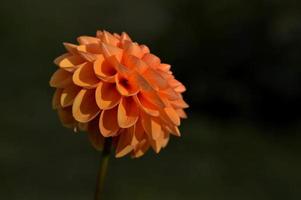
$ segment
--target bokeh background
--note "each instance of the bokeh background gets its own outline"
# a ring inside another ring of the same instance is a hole
[[[182,123],[182,138],[172,138],[169,145],[158,155],[150,151],[142,159],[133,160],[128,157],[120,159],[111,159],[105,191],[105,199],[159,200],[163,199],[216,200],[258,200],[279,199],[296,200],[301,198],[300,102],[301,98],[300,82],[301,68],[301,1],[285,0],[194,0],[154,0],[150,1],[134,0],[121,1],[113,0],[63,0],[42,1],[38,0],[12,0],[0,2],[1,79],[0,152],[0,200],[64,200],[68,199],[77,200],[92,199],[100,155],[90,145],[84,133],[76,134],[62,127],[55,112],[51,110],[51,98],[53,91],[48,85],[49,78],[56,68],[53,63],[53,59],[64,52],[62,42],[74,42],[78,35],[94,35],[97,29],[104,29],[113,32],[127,31],[132,38],[151,47],[151,50],[165,62],[172,64],[174,74],[189,88],[184,97],[191,106],[188,110],[189,118]]]

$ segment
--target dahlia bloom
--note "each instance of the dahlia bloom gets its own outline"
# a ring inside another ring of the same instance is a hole
[[[64,43],[67,52],[53,61],[59,67],[50,79],[50,86],[56,88],[52,103],[57,112],[62,123],[66,127],[87,132],[92,145],[99,151],[102,147],[104,138],[112,137],[116,157],[121,157],[131,152],[132,157],[140,157],[151,147],[157,153],[168,144],[170,135],[181,136],[178,128],[181,118],[187,118],[183,109],[188,107],[181,95],[186,89],[183,84],[177,81],[170,70],[170,65],[162,63],[158,57],[150,53],[148,46],[136,44],[126,33],[119,34],[102,31],[97,31],[96,37],[82,36],[77,38],[79,44]]]

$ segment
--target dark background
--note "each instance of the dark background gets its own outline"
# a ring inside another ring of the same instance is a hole
[[[76,134],[62,127],[55,112],[51,110],[51,98],[53,91],[48,84],[49,78],[56,68],[53,63],[53,59],[64,52],[62,42],[74,42],[78,35],[94,35],[98,28],[119,33],[125,30],[137,42],[147,44],[163,61],[171,64],[176,77],[189,88],[184,97],[191,106],[188,110],[189,118],[181,125],[182,138],[173,138],[167,147],[159,155],[149,152],[140,159],[133,160],[128,157],[120,159],[111,159],[105,192],[105,199],[160,200],[158,199],[249,200],[285,199],[293,200],[301,198],[300,118],[301,32],[301,1],[279,0],[201,0],[197,1],[163,0],[144,1],[134,0],[123,1],[111,0],[104,1],[56,0],[49,1],[33,0],[12,0],[0,2],[1,80],[0,188],[0,198],[5,200],[66,199],[79,200],[92,199],[100,155],[88,143],[85,133]]]

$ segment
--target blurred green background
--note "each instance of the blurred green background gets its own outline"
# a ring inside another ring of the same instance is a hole
[[[165,62],[172,64],[174,73],[188,88],[185,97],[190,106],[189,117],[181,126],[182,138],[173,138],[167,147],[159,155],[149,152],[140,159],[133,160],[128,157],[120,159],[111,159],[105,191],[105,199],[160,200],[175,199],[204,200],[254,200],[280,199],[297,200],[301,198],[300,118],[301,32],[301,2],[290,0],[285,1],[269,0],[202,0],[198,1],[160,0],[145,1],[131,0],[124,1],[110,0],[105,1],[55,0],[50,1],[32,0],[12,0],[0,2],[1,86],[0,179],[0,199],[7,200],[64,200],[68,199],[77,200],[92,199],[94,190],[100,155],[90,145],[84,133],[76,134],[62,127],[55,112],[51,108],[51,98],[53,91],[48,85],[49,78],[56,68],[53,63],[53,59],[64,52],[62,42],[74,42],[78,35],[94,35],[97,29],[104,29],[113,32],[127,31],[134,40],[146,44]]]

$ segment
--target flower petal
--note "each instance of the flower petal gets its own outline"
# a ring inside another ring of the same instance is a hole
[[[141,93],[138,93],[138,94],[134,96],[134,99],[138,106],[146,113],[152,116],[159,116],[159,112],[156,107],[153,104],[149,103],[145,98],[144,99]]]
[[[137,122],[139,114],[139,110],[138,110],[137,106],[132,97],[123,97],[118,107],[118,123],[121,128],[127,128],[132,126]]]
[[[161,113],[162,117],[167,117],[168,120],[175,125],[178,126],[180,125],[180,119],[177,113],[174,109],[175,108],[170,107],[166,107],[162,110],[163,112]]]
[[[136,158],[140,157],[148,150],[150,146],[149,142],[145,139],[144,139],[140,142],[138,142],[140,143],[136,145],[134,151],[132,153],[132,157]]]
[[[103,56],[101,56],[94,62],[93,66],[95,75],[99,78],[103,80],[111,82],[115,82],[115,80],[114,76],[117,72],[115,68],[109,63],[105,60]]]
[[[61,97],[61,96],[63,89],[56,89],[52,99],[52,107],[53,109],[57,109],[57,108],[61,107],[60,101]]]
[[[59,108],[58,111],[58,115],[60,120],[63,125],[64,126],[68,128],[73,128],[75,127],[77,123],[74,118],[72,114],[72,110],[71,107],[67,107],[69,108]]]
[[[60,100],[60,103],[62,107],[66,107],[72,105],[74,100],[76,96],[79,92],[81,88],[75,85],[71,85],[73,86],[70,86],[64,89],[62,92]]]
[[[67,71],[73,72],[78,66],[79,65],[85,62],[85,60],[78,55],[67,54],[63,54],[63,55],[55,59],[54,62],[57,65],[61,68]]]
[[[151,67],[155,69],[156,68],[160,65],[161,62],[159,58],[153,54],[149,53],[147,54],[145,54],[142,59],[144,61]]]
[[[77,41],[82,45],[84,45],[94,43],[98,44],[100,43],[100,39],[98,38],[93,37],[89,36],[81,36],[77,38]]]
[[[49,83],[51,87],[62,88],[64,88],[71,84],[72,84],[72,75],[71,73],[66,71],[62,69],[58,69],[52,76]]]
[[[125,129],[120,133],[120,137],[119,137],[117,146],[116,151],[116,155],[115,153],[116,158],[118,158],[122,157],[131,152],[134,148],[131,144],[132,142],[133,136],[134,138],[134,133],[133,128],[128,128],[130,129]]]
[[[177,109],[175,110],[180,118],[186,119],[187,117],[187,115],[183,109]]]
[[[133,78],[134,77],[127,77],[120,74],[117,74],[115,77],[116,85],[117,89],[121,95],[126,96],[132,96],[138,93],[139,92],[139,88],[137,84]]]
[[[72,54],[77,54],[77,45],[76,45],[69,43],[63,43],[64,46],[67,51]]]
[[[120,128],[118,125],[117,118],[117,108],[119,107],[115,107],[115,108],[108,110],[103,110],[100,117],[99,122],[99,127],[101,134],[105,137],[115,136],[118,132]]]
[[[107,58],[113,56],[115,56],[119,62],[121,61],[123,54],[123,49],[118,48],[118,47],[107,44],[106,44],[102,42],[101,44],[101,48],[104,56]]]
[[[160,136],[161,130],[161,125],[158,119],[142,113],[141,116],[142,125],[145,131],[149,136],[151,138],[154,140],[158,138]]]
[[[117,90],[116,88],[116,84],[103,82],[100,82],[97,87],[96,92],[96,101],[99,108],[105,110],[110,109],[117,105],[120,102],[121,96]]]
[[[143,55],[143,53],[140,47],[137,43],[128,43],[130,44],[126,46],[125,49],[124,53],[128,55],[130,55],[134,56],[138,58],[141,58]]]
[[[101,34],[100,38],[102,41],[103,42],[104,42],[111,45],[116,46],[119,44],[119,39],[118,39],[110,33],[106,31],[103,31],[102,36]]]
[[[95,99],[95,90],[91,89],[93,90],[82,89],[77,95],[74,100],[72,108],[73,117],[78,121],[83,123],[88,122],[95,118],[100,112],[100,110],[97,105]]]
[[[175,88],[175,90],[176,92],[181,93],[186,91],[186,87],[183,85],[181,85]]]
[[[85,63],[79,67],[74,73],[72,79],[73,77],[73,82],[77,85],[86,88],[95,88],[99,82],[100,80],[95,76],[93,67],[92,63]]]

